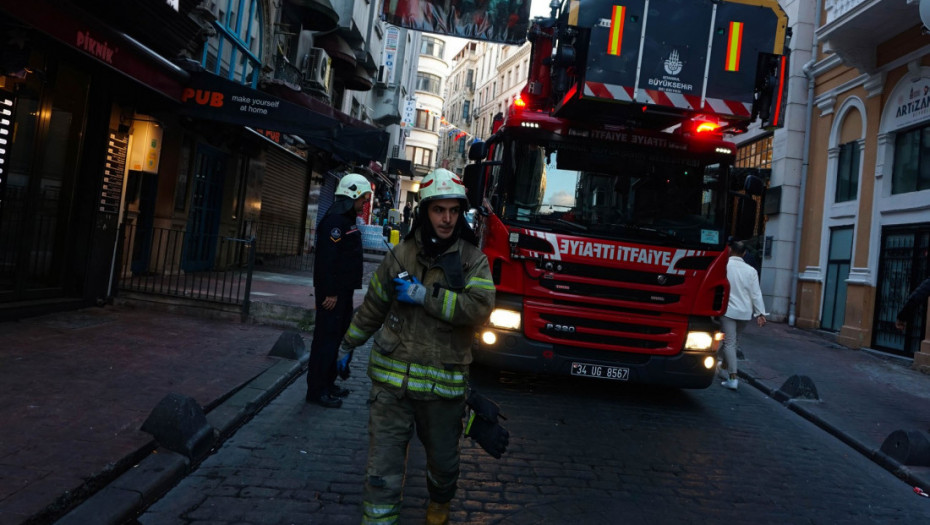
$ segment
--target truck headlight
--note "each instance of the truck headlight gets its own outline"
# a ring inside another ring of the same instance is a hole
[[[722,338],[722,333],[719,332],[713,333],[702,331],[692,331],[687,334],[685,345],[685,350],[693,350],[704,351],[715,350],[719,347],[719,342]],[[718,333],[720,337],[718,339]]]
[[[512,310],[497,308],[495,308],[490,315],[489,323],[493,327],[501,329],[514,330],[519,330],[521,323],[521,316],[520,312]]]

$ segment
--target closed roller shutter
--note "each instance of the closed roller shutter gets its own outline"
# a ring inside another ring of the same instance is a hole
[[[260,230],[257,236],[258,254],[294,254],[299,253],[302,243],[306,213],[305,204],[308,180],[307,165],[305,161],[276,147],[270,147],[268,151],[266,169],[262,187],[262,199],[260,217]]]

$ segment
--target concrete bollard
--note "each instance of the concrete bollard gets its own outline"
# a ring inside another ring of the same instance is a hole
[[[897,461],[903,465],[916,466],[930,466],[930,440],[925,433],[918,431],[914,431],[896,430],[889,435],[882,444],[880,449],[882,453]]]
[[[798,398],[816,400],[820,399],[815,385],[811,379],[807,376],[799,375],[793,375],[787,379],[779,390],[779,392],[789,399],[794,399]]]
[[[307,352],[306,343],[298,331],[286,331],[281,334],[268,355],[274,357],[279,357],[294,360],[300,360]]]
[[[179,394],[171,393],[166,396],[157,404],[141,427],[142,431],[150,433],[161,446],[192,459],[199,458],[207,453],[215,440],[215,431],[208,423],[201,407],[193,398]]]

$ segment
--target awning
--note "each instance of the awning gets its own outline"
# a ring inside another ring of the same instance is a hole
[[[355,68],[354,72],[348,73],[342,76],[342,78],[345,88],[349,90],[360,91],[369,91],[374,86],[372,76],[360,62]]]
[[[265,91],[283,99],[294,103],[300,107],[308,108],[335,119],[339,123],[339,128],[334,137],[329,139],[325,142],[321,139],[307,139],[314,145],[332,153],[343,160],[358,162],[363,162],[385,159],[391,135],[381,128],[376,127],[337,110],[331,107],[301,91],[296,91],[283,83],[270,83],[264,86]]]
[[[4,2],[3,10],[8,14],[33,27],[101,64],[158,92],[175,101],[180,97],[183,85],[189,77],[186,72],[127,35],[113,30],[91,16],[63,2],[43,0],[35,0],[27,2]]]
[[[344,69],[353,70],[356,66],[357,62],[354,50],[351,47],[342,37],[335,33],[323,35],[315,35],[314,41],[314,45],[324,49],[333,61],[333,66],[338,69]]]
[[[345,161],[356,162],[366,162],[385,158],[390,135],[383,130],[352,118],[300,92],[295,92],[282,84],[273,83],[268,85],[265,92],[211,74],[202,72],[192,74],[189,82],[182,93],[180,114],[196,118],[256,128],[272,130],[299,136],[318,149],[329,152]]]
[[[339,17],[329,0],[288,0],[286,4],[290,7],[294,15],[300,22],[303,29],[314,31],[330,31],[338,27]]]

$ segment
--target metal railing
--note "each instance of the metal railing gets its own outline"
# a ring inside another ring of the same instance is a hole
[[[240,305],[243,316],[247,316],[249,311],[249,298],[255,259],[256,238],[241,239],[211,235],[195,235],[183,230],[159,228],[139,228],[136,223],[123,226],[118,273],[119,290],[123,290],[216,303]]]
[[[311,252],[312,240],[303,228],[275,223],[256,222],[249,223],[247,229],[256,239],[256,267],[263,270],[280,270],[300,272],[311,272],[313,268],[313,256]]]

